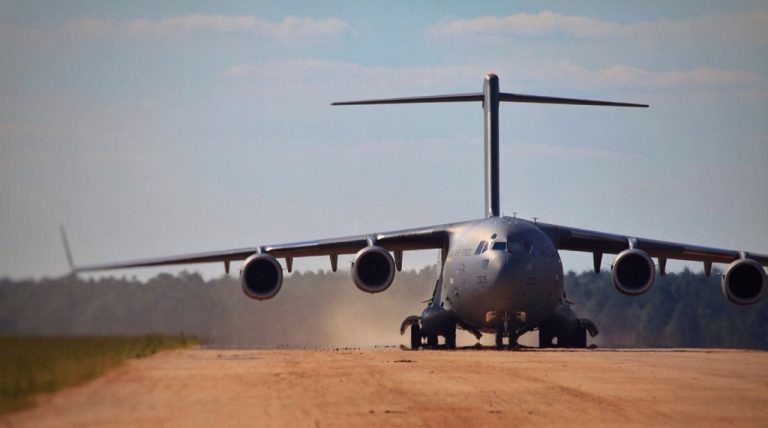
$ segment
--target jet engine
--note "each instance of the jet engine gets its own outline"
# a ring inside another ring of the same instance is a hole
[[[371,293],[376,293],[384,291],[390,286],[394,278],[395,270],[395,264],[393,259],[389,252],[383,248],[378,246],[369,246],[362,249],[355,255],[352,267],[352,275],[354,283],[360,290]]]
[[[741,305],[750,305],[759,302],[764,297],[768,283],[765,271],[761,265],[755,260],[746,258],[741,258],[733,262],[728,266],[721,279],[721,288],[724,295],[730,302]]]
[[[627,295],[634,296],[642,294],[648,291],[653,284],[655,277],[655,268],[652,260],[646,252],[635,248],[630,248],[619,253],[614,262],[612,273],[612,281],[616,289],[622,293]]]
[[[269,299],[275,296],[281,288],[283,277],[282,268],[278,261],[271,255],[262,253],[249,256],[245,261],[241,273],[241,278],[242,288],[244,292],[248,297],[259,300],[264,300]]]

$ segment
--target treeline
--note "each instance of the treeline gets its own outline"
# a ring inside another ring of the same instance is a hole
[[[73,276],[35,281],[0,279],[0,334],[55,335],[191,334],[216,346],[363,346],[408,343],[399,333],[400,322],[409,315],[418,314],[432,293],[438,270],[433,266],[421,270],[397,273],[395,282],[389,290],[373,296],[355,289],[348,273],[313,272],[295,273],[286,277],[281,292],[273,299],[261,303],[243,296],[238,278],[229,275],[207,281],[196,273],[161,274],[145,282],[123,278],[85,279]],[[731,347],[768,349],[768,304],[764,302],[750,307],[741,307],[728,303],[722,296],[717,275],[709,277],[684,271],[659,277],[649,293],[636,297],[623,296],[613,288],[608,274],[569,272],[565,279],[568,298],[579,316],[592,319],[602,332],[593,342],[604,347]],[[468,334],[460,336],[460,343],[471,344],[475,340]],[[530,337],[521,343],[536,344],[536,339]],[[490,343],[493,339],[485,337],[482,343]]]
[[[601,332],[598,343],[612,347],[723,347],[768,349],[768,302],[764,301],[752,306],[738,306],[727,301],[721,292],[719,272],[715,272],[709,277],[686,270],[681,272],[658,276],[651,290],[643,295],[632,297],[623,295],[613,288],[609,273],[605,272],[598,275],[588,272],[577,274],[569,272],[565,279],[566,292],[569,300],[575,303],[574,309],[578,315],[594,320]]]

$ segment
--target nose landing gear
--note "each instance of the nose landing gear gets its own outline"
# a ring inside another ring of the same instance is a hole
[[[486,322],[493,322],[497,324],[495,338],[495,344],[497,349],[505,349],[504,338],[508,338],[508,348],[514,348],[518,346],[517,340],[519,335],[514,331],[510,331],[510,320],[512,319],[509,313],[503,312],[490,311],[486,313]],[[520,316],[518,313],[518,319]]]
[[[507,347],[511,349],[517,348],[518,344],[517,339],[519,337],[517,333],[511,332],[508,329],[508,325],[500,327],[496,330],[495,339],[495,345],[497,349],[503,349]],[[504,337],[508,338],[508,342],[507,346],[504,345]]]

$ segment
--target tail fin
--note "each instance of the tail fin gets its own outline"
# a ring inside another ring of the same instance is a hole
[[[496,217],[500,215],[499,187],[499,139],[498,108],[500,102],[536,103],[549,104],[601,106],[624,107],[648,107],[648,104],[641,104],[569,98],[507,93],[500,92],[498,77],[490,72],[485,79],[483,92],[473,93],[427,96],[335,102],[331,105],[360,105],[383,104],[464,102],[478,101],[483,102],[485,135],[485,217]]]
[[[62,240],[69,268],[70,268],[70,273],[75,273],[76,269],[74,265],[73,260],[64,227],[62,224],[59,224],[60,233]]]

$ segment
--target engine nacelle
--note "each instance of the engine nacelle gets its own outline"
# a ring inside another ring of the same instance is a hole
[[[730,302],[741,305],[750,305],[761,301],[765,294],[768,286],[768,280],[764,269],[758,262],[752,259],[744,258],[735,261],[730,264],[722,276],[721,283],[721,288],[724,295]]]
[[[616,289],[622,293],[627,295],[634,296],[642,294],[648,291],[654,283],[655,275],[655,267],[651,258],[646,252],[635,248],[625,250],[618,254],[613,264],[612,277],[612,281]]]
[[[241,273],[241,282],[243,291],[248,297],[259,300],[265,300],[274,297],[279,291],[281,287],[283,279],[283,275],[282,268],[279,262],[271,255],[262,253],[249,256],[245,261]]]
[[[395,263],[390,253],[382,247],[376,246],[369,246],[362,249],[355,255],[352,267],[352,275],[354,283],[360,290],[371,293],[376,293],[384,291],[390,286],[393,281],[395,272]]]

